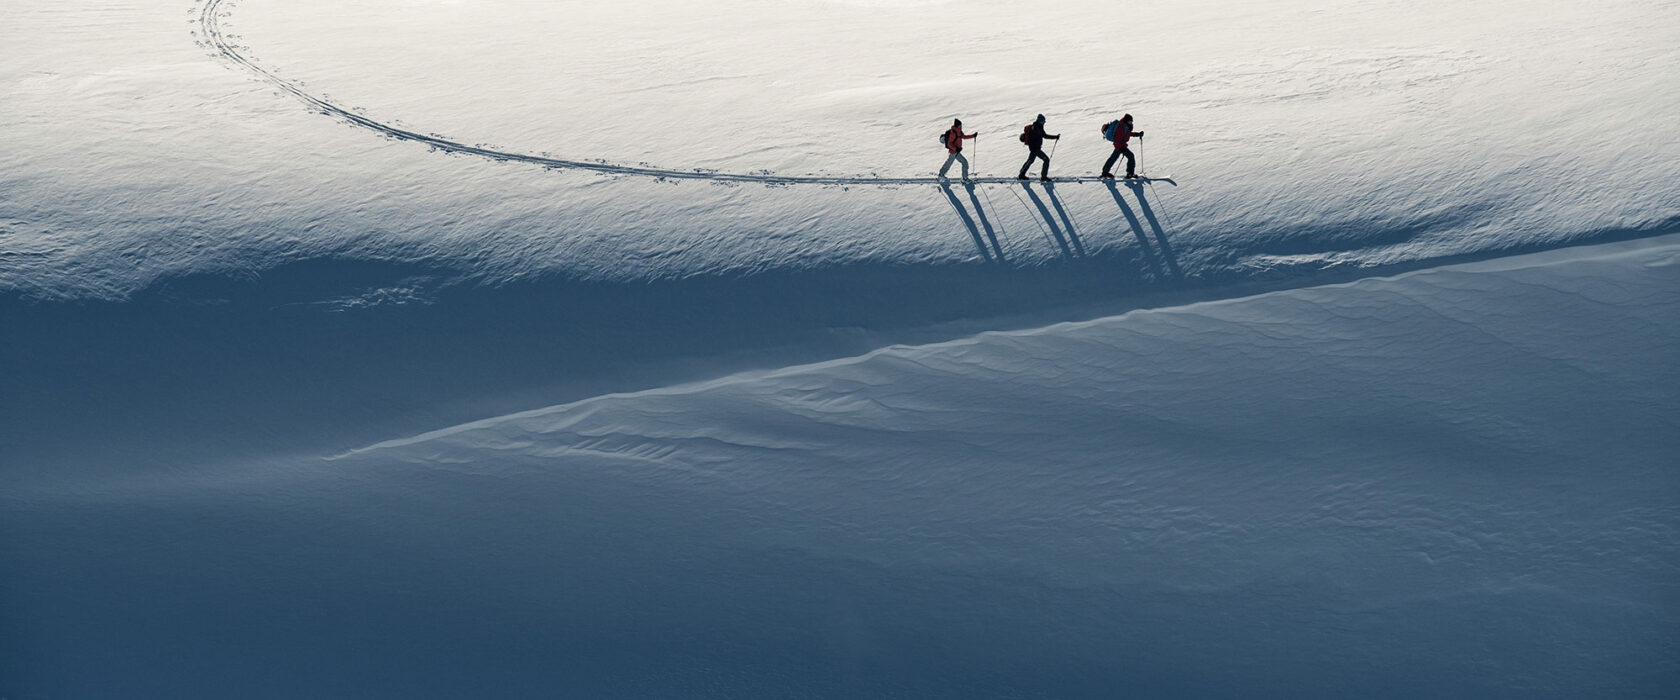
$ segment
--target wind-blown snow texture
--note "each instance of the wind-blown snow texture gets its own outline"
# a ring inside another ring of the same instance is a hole
[[[154,696],[1005,697],[1662,697],[1675,687],[1680,504],[1673,458],[1680,446],[1674,356],[1680,325],[1680,239],[1659,245],[1309,289],[917,347],[692,386],[610,396],[385,443],[340,456],[40,488],[7,497],[6,672],[13,694]]]
[[[1677,687],[1676,368],[1680,17],[1672,2],[1055,2],[656,2],[212,0],[195,4],[13,0],[0,28],[0,509],[0,697],[641,696],[1302,696],[1654,697]],[[1055,173],[1090,176],[1109,153],[1097,125],[1130,111],[1148,136],[1137,147],[1153,183],[927,184],[944,157],[934,138],[955,116],[983,134],[968,150],[983,176],[1011,176],[1025,154],[1013,135],[1039,111],[1056,131]]]

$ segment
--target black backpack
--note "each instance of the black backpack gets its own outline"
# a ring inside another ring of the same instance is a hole
[[[939,140],[942,146],[943,146],[949,150],[952,131],[948,129],[939,136]]]

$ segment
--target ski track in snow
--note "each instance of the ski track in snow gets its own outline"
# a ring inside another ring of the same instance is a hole
[[[881,186],[935,184],[951,181],[935,177],[814,176],[791,176],[768,173],[727,173],[700,169],[684,170],[646,166],[636,166],[568,159],[498,150],[463,143],[435,135],[424,134],[370,119],[315,95],[261,67],[255,60],[245,55],[221,31],[220,20],[231,12],[221,11],[227,0],[208,0],[200,11],[200,22],[205,36],[217,54],[299,99],[316,111],[390,138],[424,144],[441,151],[485,158],[498,161],[527,163],[547,168],[584,170],[610,175],[773,185],[874,185]],[[1001,184],[1016,182],[1016,177],[973,178],[972,182]],[[1065,183],[1103,182],[1097,177],[1067,177],[1054,180]],[[1176,182],[1169,178],[1141,178],[1143,182],[1162,182],[1176,186]]]

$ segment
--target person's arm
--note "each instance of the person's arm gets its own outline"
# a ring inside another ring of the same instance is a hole
[[[976,131],[975,133],[962,135],[962,138],[967,139],[971,139],[975,138],[980,134]]]
[[[1059,140],[1060,136],[1059,134],[1055,135],[1050,135],[1046,134],[1046,138],[1052,139]]]

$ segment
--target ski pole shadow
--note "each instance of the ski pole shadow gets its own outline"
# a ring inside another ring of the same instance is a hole
[[[974,201],[976,210],[987,234],[996,250],[989,248],[985,239],[981,236],[980,227],[953,191],[949,183],[941,182],[938,187],[961,220],[983,258],[988,262],[998,263],[1003,261],[1001,247],[997,245],[997,240],[990,223],[986,218],[983,209],[979,206],[978,201]],[[974,194],[971,184],[968,188],[969,197],[973,200]]]
[[[1129,224],[1138,241],[1141,250],[1155,277],[1162,280],[1168,279],[1165,274],[1154,247],[1144,233],[1143,226],[1129,204],[1125,200],[1118,187],[1113,181],[1106,181],[1105,184]]]
[[[1071,219],[1055,191],[1054,183],[1044,183],[1043,187],[1050,202],[1062,224],[1074,251],[1081,257],[1085,257],[1086,253],[1081,240]]]
[[[1055,218],[1039,196],[1033,190],[1029,184],[1022,182],[1021,186],[1039,213],[1041,219],[1048,225],[1048,229],[1063,254],[1070,259],[1083,254],[1082,250],[1076,252],[1069,244]]]
[[[1184,277],[1174,253],[1148,199],[1145,195],[1145,184],[1134,181],[1127,181],[1127,187],[1132,190],[1138,201],[1140,211],[1148,223],[1159,246],[1164,260],[1175,280],[1182,281]]]
[[[998,237],[977,195],[975,183],[965,183],[964,187],[976,214],[977,219],[985,230],[986,237],[992,246],[994,256],[999,263],[1007,262]]]

